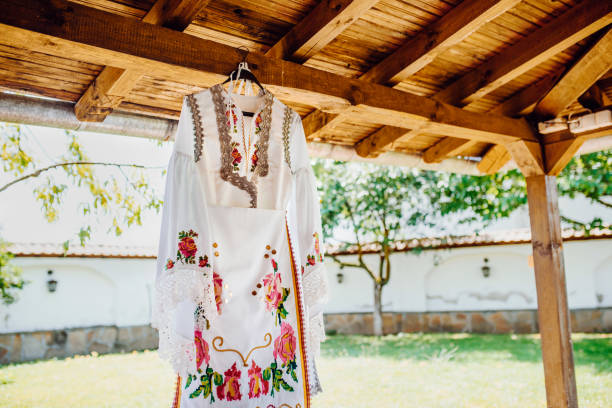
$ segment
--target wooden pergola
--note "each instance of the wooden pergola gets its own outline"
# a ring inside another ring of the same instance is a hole
[[[247,62],[261,82],[302,116],[308,142],[345,147],[360,157],[372,158],[389,154],[417,155],[424,163],[442,166],[445,160],[460,157],[476,166],[482,174],[493,174],[512,161],[526,175],[538,300],[538,310],[548,407],[578,407],[555,177],[586,141],[612,134],[609,124],[576,134],[567,127],[554,133],[540,134],[536,123],[553,118],[565,119],[608,108],[612,94],[612,0],[320,0],[210,0],[0,0],[0,89],[50,98],[56,104],[72,103],[77,120],[100,122],[121,112],[177,120],[183,96],[222,82],[246,54],[237,47],[248,47]]]

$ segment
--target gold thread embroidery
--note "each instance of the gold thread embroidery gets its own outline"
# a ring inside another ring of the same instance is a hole
[[[250,204],[251,208],[257,208],[257,187],[255,182],[257,176],[266,176],[268,173],[268,147],[273,97],[268,91],[264,91],[264,106],[261,113],[262,117],[262,131],[260,134],[260,156],[258,164],[252,180],[233,172],[231,160],[231,139],[224,111],[225,105],[222,84],[217,84],[210,88],[216,115],[216,119],[220,142],[221,156],[221,167],[220,171],[222,179],[247,192],[250,197]]]
[[[291,167],[290,146],[289,138],[290,136],[290,128],[292,117],[293,111],[287,106],[285,106],[284,116],[282,130],[282,136],[284,151],[285,160],[291,171],[293,174],[292,165]]]
[[[215,350],[219,352],[233,352],[239,355],[243,363],[244,367],[248,367],[248,360],[253,351],[265,348],[271,345],[272,341],[272,337],[270,333],[266,333],[264,337],[266,344],[252,348],[248,353],[245,358],[239,350],[229,348],[225,349],[220,349],[223,345],[224,339],[220,336],[215,337],[212,342],[212,345]],[[215,343],[219,340],[221,342],[217,345]]]
[[[203,148],[203,132],[201,116],[198,104],[196,99],[194,95],[187,95],[187,101],[191,111],[194,128],[194,158],[195,162],[198,162],[201,156]]]

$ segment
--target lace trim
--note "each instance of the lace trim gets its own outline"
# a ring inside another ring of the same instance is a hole
[[[225,116],[224,107],[225,107],[222,84],[217,84],[210,88],[214,105],[216,115],[216,119],[220,142],[221,156],[221,167],[220,171],[222,179],[229,182],[240,189],[246,191],[250,197],[250,205],[253,209],[257,207],[257,192],[256,177],[259,176],[265,177],[268,173],[268,150],[271,121],[271,116],[273,97],[268,91],[264,91],[264,106],[261,112],[262,122],[262,129],[258,143],[260,143],[259,148],[260,155],[257,167],[252,180],[233,172],[231,156],[231,138]]]
[[[202,154],[203,148],[203,132],[201,115],[197,101],[194,95],[187,95],[187,101],[189,106],[192,113],[192,117],[194,128],[194,158],[195,162],[198,162]]]
[[[152,326],[159,330],[159,348],[158,352],[161,358],[167,360],[176,372],[183,376],[196,371],[196,353],[193,338],[185,338],[177,332],[175,319],[178,305],[187,299],[191,300],[203,309],[203,313],[211,319],[217,314],[214,290],[211,273],[197,268],[178,268],[166,274],[157,281],[155,287],[155,299],[152,312]]]
[[[291,162],[290,149],[289,136],[290,138],[290,128],[292,117],[292,110],[286,105],[284,112],[284,116],[282,130],[282,136],[284,151],[285,160],[291,171],[293,173]]]
[[[309,270],[304,273],[303,280],[303,289],[305,302],[308,307],[312,307],[318,303],[323,303],[327,300],[328,292],[328,285],[327,278],[324,267],[320,266]]]

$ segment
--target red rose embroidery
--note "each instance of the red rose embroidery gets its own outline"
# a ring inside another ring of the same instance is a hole
[[[173,268],[174,266],[174,262],[170,259],[168,259],[166,265],[166,269],[168,270]]]
[[[218,313],[221,314],[222,296],[223,285],[223,281],[220,275],[216,272],[214,272],[213,275],[213,279],[215,298]]]
[[[206,255],[199,257],[199,261],[198,266],[201,267],[205,267],[209,266],[208,261],[208,256]]]
[[[283,322],[281,325],[281,334],[276,338],[274,342],[274,346],[273,355],[275,359],[280,358],[284,364],[295,359],[296,347],[296,339],[293,328],[287,323]]]
[[[198,370],[204,361],[208,366],[210,360],[209,349],[207,342],[202,338],[202,333],[199,329],[194,332],[194,339],[196,350],[196,363]]]
[[[269,382],[263,378],[262,373],[262,369],[252,359],[252,364],[248,371],[249,379],[249,398],[258,398],[261,394],[266,395],[269,390]]]
[[[240,400],[242,397],[240,390],[240,384],[239,380],[241,376],[241,372],[237,370],[235,362],[230,369],[225,372],[225,378],[223,384],[217,386],[217,395],[220,400],[226,399],[229,401],[236,400]]]
[[[275,274],[271,273],[264,276],[263,280],[264,288],[266,309],[269,311],[276,311],[282,299],[281,276],[280,274]]]

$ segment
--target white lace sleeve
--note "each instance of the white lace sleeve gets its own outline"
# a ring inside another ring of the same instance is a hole
[[[320,343],[325,340],[325,333],[323,319],[323,307],[327,300],[328,292],[327,276],[324,261],[320,207],[320,202],[316,186],[316,181],[313,170],[310,164],[303,127],[299,116],[295,114],[296,118],[292,134],[292,158],[295,171],[295,220],[297,227],[297,247],[301,264],[303,289],[307,318],[308,348],[313,356],[318,356],[320,351]],[[312,365],[313,369],[315,365],[313,361]],[[316,373],[313,376],[316,381]]]
[[[179,122],[178,139],[168,167],[157,262],[156,278],[151,321],[153,326],[159,330],[159,356],[170,363],[177,373],[184,375],[188,372],[195,372],[195,357],[194,330],[205,324],[212,324],[217,314],[213,280],[213,266],[214,258],[211,254],[206,206],[192,152],[185,152],[182,146],[189,146],[189,143],[183,143],[191,131],[191,127]],[[189,119],[188,115],[181,115],[181,120]]]

